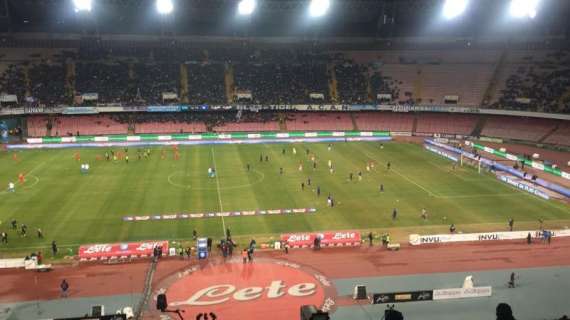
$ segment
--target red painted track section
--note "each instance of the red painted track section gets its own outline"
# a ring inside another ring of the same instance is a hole
[[[414,247],[404,244],[399,252],[391,252],[378,246],[369,247],[365,245],[359,248],[325,248],[319,251],[307,249],[290,250],[289,254],[279,251],[258,252],[255,256],[260,257],[283,260],[306,266],[332,279],[373,276],[398,275],[425,273],[469,271],[554,266],[570,266],[570,238],[555,238],[551,245],[536,242],[528,246],[524,241],[510,242],[488,242],[473,244],[430,245]],[[67,279],[71,287],[70,297],[89,297],[136,293],[142,293],[145,275],[149,265],[149,260],[118,265],[108,265],[87,263],[76,266],[61,266],[49,273],[38,273],[21,270],[0,270],[0,278],[3,284],[0,288],[0,303],[36,300],[57,299],[59,292],[59,283],[63,278]],[[153,283],[153,290],[158,289],[169,278],[174,278],[181,272],[196,264],[196,260],[182,260],[172,258],[163,260],[158,264]],[[156,313],[151,312],[144,318],[151,319],[156,318]],[[223,263],[219,257],[214,257],[209,262]],[[215,283],[215,277],[210,280]]]

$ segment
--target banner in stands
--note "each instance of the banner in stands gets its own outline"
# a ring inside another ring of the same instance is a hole
[[[125,257],[147,257],[152,256],[154,247],[162,246],[163,254],[167,254],[169,245],[168,241],[145,241],[143,242],[117,243],[111,244],[98,244],[84,245],[79,247],[79,258],[88,260],[95,259],[101,259]]]
[[[188,110],[188,106],[174,105],[172,106],[150,106],[146,107],[146,111],[149,112],[177,112],[186,111]]]
[[[397,292],[391,293],[374,293],[372,296],[371,303],[375,304],[396,303],[420,301],[428,301],[433,300],[434,290],[422,290],[420,291]]]
[[[315,92],[311,93],[310,92],[309,96],[311,99],[320,100],[324,100],[325,98],[324,94]]]
[[[98,93],[85,93],[81,95],[83,101],[94,101],[98,100]]]
[[[17,95],[9,94],[4,94],[0,95],[0,102],[7,103],[18,103],[18,100]]]
[[[61,112],[64,114],[97,114],[98,112],[97,108],[93,107],[67,107]]]
[[[330,231],[326,232],[296,233],[286,234],[282,234],[280,238],[282,242],[287,242],[290,247],[297,248],[312,247],[316,238],[319,237],[321,240],[321,246],[357,246],[361,244],[361,234],[357,231],[335,231],[333,232]]]
[[[174,100],[178,99],[178,97],[177,93],[173,92],[163,92],[162,95],[162,99],[165,100]]]
[[[425,235],[411,234],[409,237],[409,243],[412,245],[418,245],[457,242],[478,242],[485,241],[508,240],[513,240],[524,239],[528,236],[529,232],[533,238],[542,238],[543,234],[542,231],[534,230],[528,230],[524,231],[489,232],[485,233],[467,233],[463,234],[461,233],[447,234]],[[563,230],[557,230],[551,231],[554,237],[566,237],[570,236],[570,229],[565,229]]]
[[[338,137],[340,136],[349,138],[362,137],[390,137],[390,133],[386,131],[335,131],[299,132],[298,131],[285,133],[279,132],[261,132],[253,134],[246,132],[240,132],[221,134],[214,133],[192,134],[156,135],[145,135],[135,136],[119,135],[107,136],[107,141],[113,141],[117,142],[128,141],[172,141],[195,140],[216,140],[239,139],[271,139],[317,137],[321,138],[332,137]],[[64,141],[67,137],[45,137],[41,138],[28,138],[27,142],[31,144],[54,143],[70,142]],[[95,142],[103,137],[87,136],[75,136],[73,141],[78,143]]]
[[[492,295],[492,287],[487,286],[485,287],[459,288],[439,289],[433,290],[433,300],[441,300],[458,299],[467,298],[488,297]]]

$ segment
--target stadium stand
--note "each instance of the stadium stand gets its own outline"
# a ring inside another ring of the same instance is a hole
[[[315,112],[312,113],[308,112],[306,113],[287,113],[286,118],[286,122],[287,130],[293,131],[316,130],[354,130],[351,117],[349,113],[337,113]]]
[[[570,66],[570,56],[567,51],[516,51],[509,54],[508,65],[501,76],[499,93],[495,98],[495,102],[491,107],[530,111],[568,113],[570,109]]]
[[[474,130],[478,117],[471,115],[438,114],[423,113],[417,117],[417,124],[415,132],[422,133],[434,133],[451,134],[470,135]]]
[[[384,112],[362,112],[354,114],[354,119],[359,130],[386,130],[398,132],[411,132],[413,128],[414,120],[413,114]]]
[[[508,116],[495,116],[487,119],[485,126],[480,134],[485,136],[528,141],[537,142],[555,128],[558,122],[554,120],[535,118],[512,117]]]
[[[542,142],[544,142],[550,144],[559,145],[570,146],[570,124],[566,123],[561,123],[557,129]]]
[[[128,131],[128,126],[117,121],[106,115],[100,115],[90,116],[61,116],[52,118],[45,116],[33,116],[28,118],[28,135],[32,137],[38,137],[51,135],[56,136],[91,135],[118,134],[126,134]]]

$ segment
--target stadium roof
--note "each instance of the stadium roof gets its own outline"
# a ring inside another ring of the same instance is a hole
[[[452,22],[442,22],[441,15],[444,0],[331,0],[330,12],[320,19],[310,19],[307,14],[308,0],[257,0],[256,10],[251,16],[243,17],[236,15],[238,0],[174,0],[174,11],[169,15],[158,15],[155,10],[155,0],[93,0],[93,9],[89,12],[74,12],[72,0],[0,0],[0,32],[45,32],[99,34],[158,34],[191,35],[256,36],[354,36],[391,37],[435,35],[458,36],[476,36],[499,31],[520,33],[520,23],[502,23],[509,0],[471,0],[464,15]],[[570,35],[570,27],[566,17],[570,15],[570,1],[560,0],[556,1],[544,1],[535,20],[525,22],[525,33],[548,35]]]

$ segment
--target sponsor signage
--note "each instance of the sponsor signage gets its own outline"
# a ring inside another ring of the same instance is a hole
[[[443,289],[433,290],[433,300],[440,300],[459,299],[466,298],[489,297],[492,295],[492,287],[489,286],[485,287],[461,288],[457,288]]]
[[[169,305],[173,309],[180,309],[189,314],[196,314],[206,308],[213,310],[220,319],[247,319],[253,309],[262,314],[271,314],[272,319],[281,320],[298,319],[299,307],[305,304],[314,305],[323,310],[332,310],[335,305],[336,292],[330,281],[324,276],[293,263],[259,260],[254,264],[228,263],[220,265],[214,265],[206,269],[193,267],[177,275],[173,280],[171,285],[166,289]],[[213,279],[212,274],[216,275]]]
[[[62,112],[62,114],[97,114],[98,112],[97,108],[93,107],[66,107]]]
[[[541,232],[537,230],[525,230],[527,231],[498,232],[476,233],[454,234],[421,235],[415,234],[411,234],[409,237],[409,243],[413,245],[419,245],[432,244],[456,242],[481,242],[486,241],[509,240],[514,240],[525,239],[530,232],[533,237],[537,238],[541,237]],[[566,237],[570,236],[570,230],[552,230],[553,237]]]
[[[521,180],[517,178],[511,177],[504,175],[499,175],[501,176],[497,176],[500,180],[519,189],[527,192],[539,197],[547,200],[550,199],[550,196],[544,192],[536,188],[532,185],[523,180]]]
[[[327,232],[298,233],[282,234],[280,238],[282,242],[287,242],[290,247],[312,247],[316,238],[319,237],[321,240],[321,246],[358,246],[361,242],[361,234],[357,231],[336,231],[332,232]]]
[[[124,256],[133,257],[139,257],[152,256],[154,247],[161,246],[164,254],[168,253],[168,241],[146,241],[144,242],[116,243],[112,244],[98,244],[84,245],[79,247],[79,255],[80,259],[105,259],[113,257],[120,257]]]
[[[428,301],[433,300],[433,290],[423,290],[421,291],[400,292],[390,293],[376,293],[372,295],[371,304],[397,303],[405,302],[424,301]]]
[[[192,219],[224,217],[250,216],[271,214],[272,215],[278,215],[298,213],[313,213],[318,210],[315,208],[297,208],[293,209],[281,209],[259,210],[240,211],[226,212],[198,213],[162,214],[158,214],[150,216],[125,216],[121,219],[126,222],[158,220],[171,220]]]

